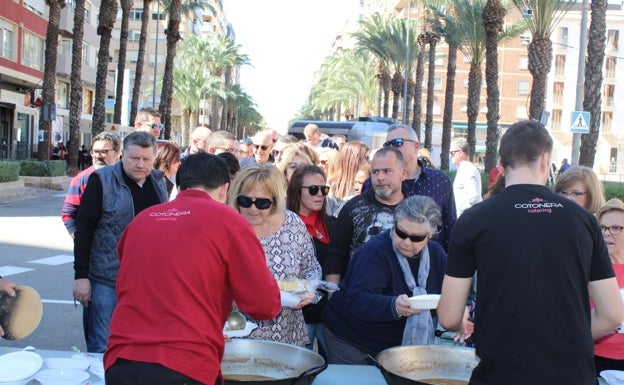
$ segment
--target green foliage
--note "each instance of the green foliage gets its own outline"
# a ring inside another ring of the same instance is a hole
[[[66,169],[67,165],[66,161],[62,160],[42,161],[29,160],[21,161],[21,167],[18,175],[27,176],[50,177],[63,176],[66,174]]]
[[[10,160],[6,160],[4,161],[0,161],[0,182],[11,182],[19,180],[20,170],[20,163],[16,161]]]
[[[605,197],[607,201],[611,199],[616,198],[623,200],[624,200],[624,184],[620,183],[616,183],[604,182]]]

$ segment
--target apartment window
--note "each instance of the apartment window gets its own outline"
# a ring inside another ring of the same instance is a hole
[[[84,90],[83,93],[83,112],[87,114],[92,114],[93,108],[93,91],[89,90]]]
[[[562,82],[554,82],[553,87],[553,93],[554,103],[559,105],[563,103],[563,99],[564,83]]]
[[[152,20],[165,20],[165,14],[163,13],[152,12]]]
[[[568,28],[566,27],[560,27],[559,30],[559,43],[564,46],[567,46],[568,42]]]
[[[141,31],[139,30],[129,30],[128,33],[128,41],[137,41],[137,43],[140,39],[140,35]]]
[[[85,23],[90,24],[91,24],[92,6],[92,4],[91,3],[87,1],[84,5],[85,15]]]
[[[529,93],[529,81],[525,80],[519,80],[517,84],[517,90],[518,94],[525,95]]]
[[[611,50],[616,51],[618,50],[619,32],[619,30],[608,30],[607,37],[607,50]]]
[[[440,77],[434,77],[434,90],[441,90],[442,88],[442,78]]]
[[[527,45],[531,43],[532,37],[530,33],[523,33],[520,37],[520,43],[523,45]]]
[[[565,55],[556,55],[555,58],[555,76],[564,76],[565,73],[566,57]]]
[[[614,105],[614,99],[615,85],[611,84],[608,84],[604,86],[604,93],[603,91],[605,107],[613,107]]]
[[[519,67],[517,68],[524,70],[528,69],[528,56],[523,56],[519,58]]]
[[[528,116],[526,106],[517,106],[516,109],[516,118],[519,119],[527,119]]]
[[[462,87],[464,88],[468,88],[469,83],[469,79],[467,78],[463,78],[462,81]]]
[[[126,54],[126,61],[130,63],[137,63],[138,59],[138,52],[136,51],[128,51]]]
[[[603,132],[611,132],[612,130],[613,112],[611,111],[607,111],[602,113],[602,119],[601,128]]]
[[[559,131],[561,130],[562,110],[558,109],[553,109],[551,113],[551,119],[550,117],[551,122],[551,126],[553,131]]]
[[[90,54],[89,49],[89,45],[88,43],[83,41],[82,50],[82,56],[83,60],[82,60],[84,64],[89,64]]]
[[[70,55],[71,57],[72,51],[72,40],[67,39],[63,39],[61,43],[61,51],[63,54],[64,55]]]
[[[142,20],[143,10],[142,8],[132,8],[130,11],[129,16],[129,20],[140,21]]]
[[[616,68],[616,58],[611,56],[607,56],[605,59],[605,78],[609,79],[613,79],[615,78]]]
[[[434,115],[440,115],[441,113],[441,105],[439,101],[435,100],[434,99],[433,107],[433,111],[432,111]]]
[[[44,39],[41,38],[24,30],[23,34],[22,51],[22,64],[31,68],[42,71],[44,67]]]
[[[45,2],[45,0],[24,0],[23,2],[23,6],[33,12],[39,15],[39,16],[43,16],[45,15],[47,10],[47,6]]]
[[[13,27],[11,24],[0,21],[0,56],[9,59],[14,59],[14,40]]]
[[[61,108],[67,109],[69,104],[69,83],[63,82],[64,81],[59,81],[58,100],[58,107]]]

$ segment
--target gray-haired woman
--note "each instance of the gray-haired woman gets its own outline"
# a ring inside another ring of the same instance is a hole
[[[402,201],[395,210],[393,228],[373,237],[356,251],[348,266],[346,274],[340,285],[341,290],[334,293],[324,310],[323,321],[325,328],[329,364],[367,364],[366,354],[375,355],[387,348],[400,345],[429,344],[434,342],[435,321],[428,310],[411,309],[408,297],[419,294],[440,294],[447,260],[447,254],[440,245],[430,240],[441,220],[440,210],[431,198],[424,196],[412,196]]]

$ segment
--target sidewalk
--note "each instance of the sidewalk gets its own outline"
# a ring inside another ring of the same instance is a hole
[[[0,183],[0,202],[12,201],[48,193],[52,191],[67,191],[71,177],[40,178],[34,177],[20,177],[20,181]]]

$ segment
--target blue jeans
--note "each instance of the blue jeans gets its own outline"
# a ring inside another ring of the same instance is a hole
[[[326,359],[326,353],[327,351],[325,339],[322,323],[306,323],[306,327],[310,343],[305,347],[312,350],[314,345],[314,341],[316,338],[318,345],[318,353]]]
[[[115,287],[91,281],[91,300],[88,307],[84,308],[83,313],[83,319],[87,348],[87,352],[102,353],[105,351],[108,337],[110,332],[109,327],[113,312],[117,303],[116,292]]]

